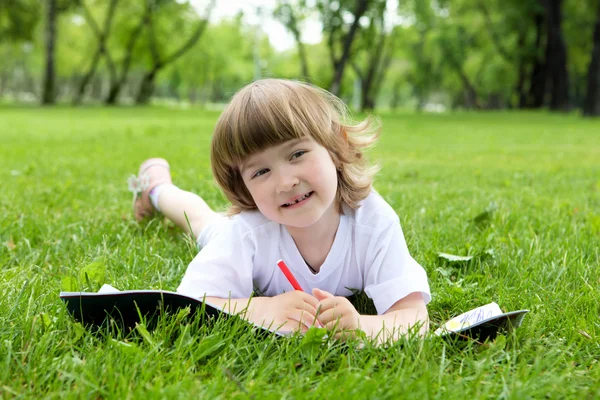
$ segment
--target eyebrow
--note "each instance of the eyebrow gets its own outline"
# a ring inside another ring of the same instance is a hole
[[[292,139],[286,142],[285,143],[283,147],[285,151],[286,150],[292,147],[301,143],[309,140],[309,139],[306,135],[302,138]],[[242,164],[240,170],[242,174],[247,170],[254,168],[255,166],[258,162],[252,162],[247,164],[243,163]]]

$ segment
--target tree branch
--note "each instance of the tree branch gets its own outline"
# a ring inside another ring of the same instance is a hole
[[[163,65],[166,65],[174,61],[188,51],[192,47],[193,47],[198,40],[202,35],[208,23],[211,14],[214,7],[215,1],[211,0],[207,13],[204,19],[198,23],[196,29],[190,38],[177,50],[169,56],[164,60]]]
[[[92,15],[84,0],[80,0],[79,2],[83,10],[84,18],[96,36],[98,41],[98,46],[101,53],[105,56],[110,73],[115,73],[116,69],[110,53],[106,47],[106,41],[109,36],[115,11],[119,0],[111,0],[105,20],[103,30],[101,30]]]
[[[160,68],[161,64],[160,56],[158,48],[156,41],[156,36],[154,31],[154,27],[152,15],[153,14],[152,5],[152,0],[146,0],[146,10],[144,19],[147,27],[148,39],[149,48],[152,59],[153,64],[153,68]]]
[[[499,53],[506,61],[510,63],[514,63],[514,57],[509,54],[505,47],[501,44],[501,39],[497,33],[493,28],[493,24],[489,10],[488,10],[484,0],[479,0],[478,5],[484,16],[486,23],[487,30],[491,37],[493,42]]]
[[[369,0],[357,0],[355,9],[353,13],[354,15],[354,20],[348,32],[343,39],[342,54],[336,66],[333,79],[329,89],[333,94],[337,96],[340,90],[341,82],[345,65],[350,56],[350,49],[356,34],[360,26],[359,21],[366,11],[369,4]]]
[[[355,73],[361,81],[364,81],[364,76],[358,65],[354,60],[353,62],[352,60],[351,65]]]
[[[143,16],[137,26],[133,30],[130,37],[126,47],[126,51],[122,61],[120,78],[119,76],[118,79],[115,73],[115,80],[117,79],[121,84],[125,80],[131,61],[133,57],[133,52],[136,42],[140,35],[145,23],[144,16]]]

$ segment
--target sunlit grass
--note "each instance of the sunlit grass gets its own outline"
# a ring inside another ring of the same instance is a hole
[[[399,214],[411,253],[428,271],[433,297],[429,307],[433,328],[455,314],[495,300],[505,311],[527,308],[532,311],[514,334],[488,345],[447,343],[434,337],[424,341],[409,339],[386,349],[331,341],[321,346],[302,338],[260,337],[242,322],[220,321],[202,326],[166,318],[154,332],[90,334],[72,321],[58,297],[64,277],[78,277],[81,269],[95,262],[103,273],[94,280],[82,283],[82,289],[95,290],[104,282],[121,289],[175,289],[195,251],[180,231],[158,219],[139,225],[132,220],[126,180],[146,157],[162,156],[170,160],[175,184],[198,193],[218,209],[226,204],[211,179],[208,155],[210,135],[218,113],[194,110],[142,109],[69,109],[1,108],[0,117],[0,397],[86,397],[100,398],[246,397],[263,398],[300,397],[322,398],[469,397],[591,398],[600,395],[600,319],[600,123],[568,115],[513,113],[429,115],[383,115],[382,140],[370,156],[384,167],[374,185]],[[449,263],[438,257],[438,252],[475,256],[467,263]],[[487,217],[474,219],[488,209]]]

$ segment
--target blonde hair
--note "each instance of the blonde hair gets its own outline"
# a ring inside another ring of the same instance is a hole
[[[348,109],[341,100],[323,89],[301,82],[278,79],[262,79],[249,84],[236,93],[217,121],[211,144],[211,164],[214,177],[231,204],[228,214],[232,215],[247,210],[258,209],[243,181],[239,168],[242,162],[250,156],[271,146],[308,135],[328,150],[338,170],[337,200],[340,211],[343,202],[352,208],[358,208],[359,202],[367,197],[371,190],[373,178],[378,168],[367,163],[362,151],[378,140],[379,126],[372,117],[356,124],[350,123]]]

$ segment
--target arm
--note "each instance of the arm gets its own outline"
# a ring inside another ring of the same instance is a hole
[[[429,323],[428,314],[427,309],[421,292],[415,292],[399,300],[382,315],[359,315],[359,326],[371,339],[377,339],[380,344],[390,340],[396,341],[414,327],[418,327],[418,333],[422,336],[427,332]]]
[[[424,335],[428,328],[428,314],[422,294],[416,291],[399,300],[382,315],[360,315],[346,297],[336,296],[316,288],[313,292],[316,298],[320,300],[318,307],[318,320],[326,328],[339,330],[337,337],[342,338],[347,337],[350,331],[361,330],[371,339],[377,340],[378,344],[398,340],[414,326],[419,326],[419,335]]]

